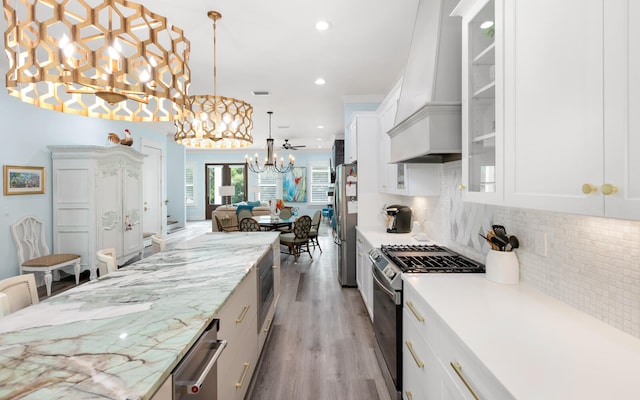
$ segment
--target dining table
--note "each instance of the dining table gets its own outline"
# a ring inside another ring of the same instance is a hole
[[[288,218],[280,218],[279,216],[265,215],[260,216],[255,216],[253,217],[263,229],[268,231],[277,229],[285,227],[291,230],[291,228],[297,217],[292,215],[292,216]]]

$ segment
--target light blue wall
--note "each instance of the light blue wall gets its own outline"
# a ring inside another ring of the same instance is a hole
[[[365,111],[376,111],[380,103],[378,102],[373,102],[369,103],[344,103],[344,132],[348,132],[348,125],[354,112]]]
[[[109,145],[106,134],[114,132],[123,137],[125,127],[130,130],[134,139],[133,148],[140,150],[140,139],[145,138],[159,142],[166,150],[166,141],[165,136],[151,129],[147,123],[133,123],[75,116],[41,109],[22,102],[8,95],[3,84],[0,88],[0,118],[2,122],[0,133],[0,161],[2,165],[45,166],[45,194],[34,195],[0,196],[0,253],[2,257],[0,264],[0,278],[17,275],[19,271],[16,249],[10,231],[10,226],[25,215],[32,215],[44,221],[47,229],[46,239],[50,249],[52,244],[52,235],[51,158],[47,145]]]
[[[170,219],[178,222],[176,227],[185,227],[187,219],[185,201],[185,162],[186,152],[184,146],[176,143],[170,138],[167,139],[167,158],[170,162],[167,164],[171,166],[167,171],[167,178],[166,183],[168,204],[167,205],[167,215],[170,215]]]
[[[243,151],[188,151],[186,158],[187,165],[193,165],[195,169],[194,179],[195,185],[196,205],[192,207],[187,207],[187,220],[205,220],[205,163],[244,163],[244,158],[248,151]],[[307,167],[308,172],[310,163],[329,166],[329,162],[331,155],[331,150],[324,151],[296,151],[291,153],[295,158],[295,165],[301,167]],[[305,203],[287,203],[287,205],[299,208],[299,213],[310,215],[322,206]],[[249,186],[249,201],[254,200],[251,189],[257,185],[257,178],[256,174],[249,172],[248,182]],[[257,154],[262,155],[266,153],[266,150],[260,150]],[[278,154],[286,159],[289,154]],[[250,154],[256,153],[254,149]],[[309,184],[310,180],[308,177],[307,181]]]

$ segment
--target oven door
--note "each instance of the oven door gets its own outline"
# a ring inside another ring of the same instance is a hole
[[[392,399],[400,398],[402,377],[401,364],[402,360],[399,356],[401,352],[402,324],[402,305],[401,292],[393,289],[384,275],[376,266],[372,264],[373,287],[374,333],[377,343],[376,354]]]

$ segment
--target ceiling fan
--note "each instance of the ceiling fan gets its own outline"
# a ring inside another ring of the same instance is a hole
[[[288,141],[288,139],[284,139],[284,144],[282,145],[282,149],[287,150],[298,150],[299,148],[303,148],[307,146],[305,145],[291,145]]]

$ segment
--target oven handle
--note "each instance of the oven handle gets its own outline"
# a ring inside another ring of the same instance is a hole
[[[371,273],[372,276],[374,281],[378,287],[384,291],[396,305],[402,304],[401,303],[401,299],[399,299],[399,293],[389,290],[378,278],[375,272],[375,266],[372,266]]]

